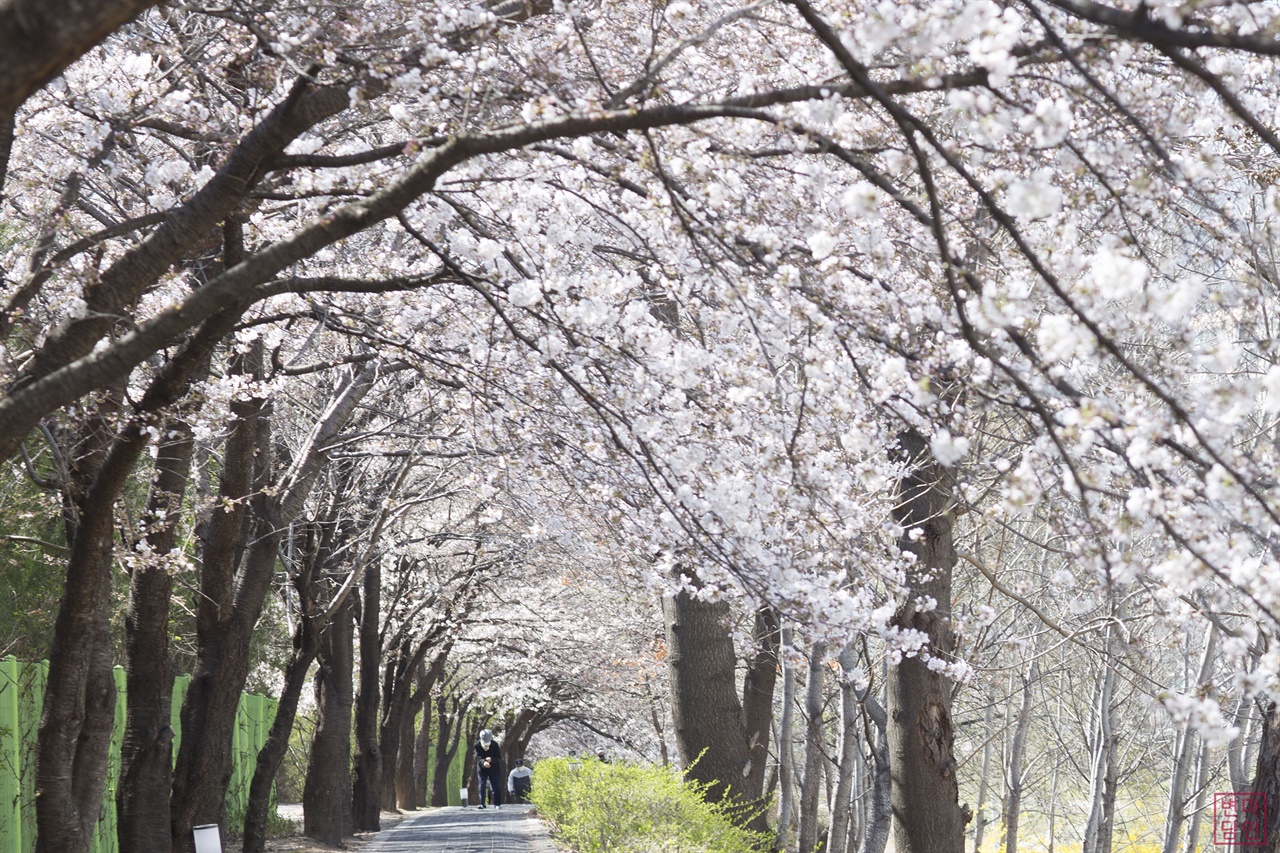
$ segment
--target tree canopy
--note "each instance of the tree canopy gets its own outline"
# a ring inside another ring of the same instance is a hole
[[[1117,784],[1154,784],[1173,802],[1163,835],[1177,845],[1192,810],[1192,761],[1232,789],[1280,795],[1276,268],[1280,7],[1272,2],[0,3],[0,448],[5,578],[16,597],[50,611],[62,595],[48,639],[16,618],[0,648],[50,658],[47,710],[40,728],[40,844],[82,851],[101,807],[116,662],[130,674],[120,843],[131,850],[189,845],[190,827],[222,819],[227,707],[261,661],[264,624],[283,625],[274,671],[291,708],[257,769],[269,787],[317,660],[317,751],[333,748],[355,823],[376,822],[378,800],[412,802],[416,719],[438,727],[504,718],[522,752],[536,735],[578,746],[608,738],[631,754],[657,758],[670,738],[713,797],[740,771],[749,801],[776,771],[783,800],[771,819],[784,842],[794,798],[800,847],[818,837],[818,777],[827,772],[830,843],[867,842],[881,758],[895,763],[892,805],[898,851],[959,850],[966,832],[981,843],[988,731],[1004,721],[1004,832],[1015,850],[1028,739],[1054,765],[1052,783],[1086,787],[1085,850],[1110,849]],[[1034,708],[1079,706],[1088,756],[1064,783],[1068,735],[1033,728]],[[193,671],[175,771],[165,730],[174,664]],[[1144,777],[1144,757],[1165,748],[1178,768],[1169,783]],[[1116,721],[1131,714],[1151,732],[1141,742],[1120,743]],[[139,797],[172,799],[160,816],[135,814]],[[902,817],[922,802],[938,805],[928,825]]]

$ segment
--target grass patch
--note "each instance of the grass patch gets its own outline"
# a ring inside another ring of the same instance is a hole
[[[557,837],[577,853],[756,853],[768,850],[771,839],[765,834],[753,833],[734,824],[729,817],[729,808],[706,803],[699,787],[685,782],[675,770],[653,765],[640,765],[560,758],[537,762],[532,798],[541,815],[553,824]]]

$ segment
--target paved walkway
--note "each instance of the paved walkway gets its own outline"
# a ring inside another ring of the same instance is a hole
[[[561,849],[554,845],[543,822],[531,814],[532,807],[528,805],[508,805],[500,808],[456,807],[435,808],[404,820],[396,826],[379,833],[376,838],[366,849],[367,853],[518,853],[561,853]]]

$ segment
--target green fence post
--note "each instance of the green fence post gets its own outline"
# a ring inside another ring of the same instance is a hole
[[[22,853],[23,844],[22,835],[21,781],[22,775],[22,743],[20,738],[19,705],[19,667],[15,657],[9,656],[0,661],[0,853]]]

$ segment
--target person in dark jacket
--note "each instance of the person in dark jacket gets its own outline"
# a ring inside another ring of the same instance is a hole
[[[491,731],[486,729],[481,731],[478,739],[472,748],[475,753],[480,805],[482,809],[486,807],[487,793],[491,798],[495,807],[500,807],[502,799],[503,780],[501,750]]]
[[[514,767],[508,776],[507,789],[511,802],[522,803],[528,803],[532,780],[532,770],[524,765],[524,759],[515,759]]]

